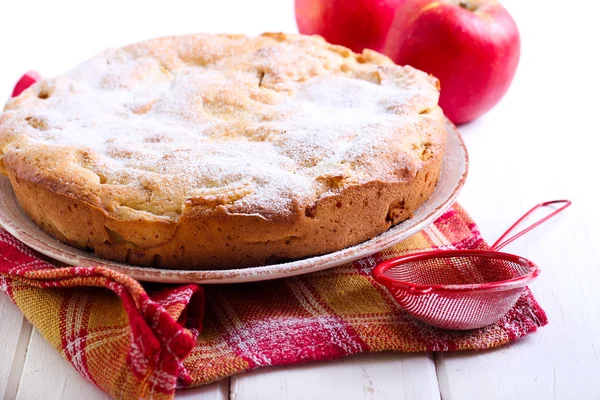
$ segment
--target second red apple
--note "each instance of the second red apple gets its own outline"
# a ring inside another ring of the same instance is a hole
[[[518,64],[520,52],[520,42],[518,30],[509,13],[495,0],[407,0],[398,10],[389,32],[384,52],[400,65],[410,65],[436,76],[440,80],[441,88],[440,105],[448,117],[456,124],[468,122],[488,111],[501,99],[510,86]]]
[[[295,0],[295,7],[296,19],[300,33],[307,34],[318,34],[331,43],[345,46],[356,52],[360,52],[366,48],[381,52],[388,32],[396,10],[405,0]]]

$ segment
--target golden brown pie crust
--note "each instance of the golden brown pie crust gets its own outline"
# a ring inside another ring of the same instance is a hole
[[[397,66],[380,54],[369,51],[357,54],[313,36],[266,34],[257,38],[227,35],[192,35],[156,39],[103,53],[62,77],[43,81],[9,102],[0,117],[0,171],[9,177],[20,204],[38,226],[61,241],[90,250],[107,259],[161,268],[220,269],[254,266],[328,253],[368,240],[409,217],[433,193],[439,174],[446,137],[435,79],[413,68]]]

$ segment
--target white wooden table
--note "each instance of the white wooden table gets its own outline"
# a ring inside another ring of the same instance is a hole
[[[600,397],[600,213],[597,204],[600,167],[600,33],[599,8],[596,1],[569,2],[554,0],[503,0],[522,30],[522,61],[510,92],[494,110],[470,125],[461,128],[471,154],[470,176],[459,200],[478,223],[485,238],[494,240],[518,215],[541,200],[572,198],[575,206],[507,249],[535,260],[544,272],[531,289],[547,313],[551,324],[537,332],[504,348],[482,352],[361,355],[331,362],[261,370],[237,376],[209,386],[178,392],[178,398],[236,399],[304,399],[308,398],[389,399],[591,399]],[[103,48],[160,35],[199,31],[257,33],[265,30],[296,31],[292,0],[164,1],[105,0],[99,3],[63,0],[22,2],[3,0],[0,12],[0,96],[8,96],[15,79],[24,71],[35,67],[44,75],[56,75]],[[43,340],[6,296],[0,293],[0,398],[9,399],[103,399],[107,396],[85,380]]]

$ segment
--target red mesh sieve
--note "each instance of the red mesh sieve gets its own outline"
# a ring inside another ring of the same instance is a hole
[[[425,257],[409,257],[406,261],[398,263],[390,262],[388,268],[382,271],[382,277],[388,279],[379,279],[390,291],[404,310],[425,323],[447,329],[472,329],[488,325],[505,315],[518,299],[526,284],[535,278],[539,271],[535,265],[524,259],[504,253],[471,251],[449,251]]]
[[[555,200],[536,205],[511,226],[491,247],[490,251],[465,250],[435,251],[404,256],[381,263],[373,271],[374,279],[388,288],[402,308],[419,320],[439,328],[462,330],[478,328],[491,324],[503,316],[512,308],[526,285],[535,279],[539,273],[538,267],[530,261],[518,256],[496,251],[555,215],[571,204],[569,200]],[[561,207],[511,237],[506,238],[521,222],[539,208],[557,204],[564,203]]]

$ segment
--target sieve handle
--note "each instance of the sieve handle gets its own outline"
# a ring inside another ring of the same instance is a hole
[[[541,203],[535,206],[527,212],[512,225],[491,247],[492,252],[499,250],[523,235],[554,216],[572,204],[571,200],[554,200]],[[559,203],[565,204],[543,218],[530,225],[524,229],[510,237],[505,239],[519,224],[536,210],[540,208]]]

